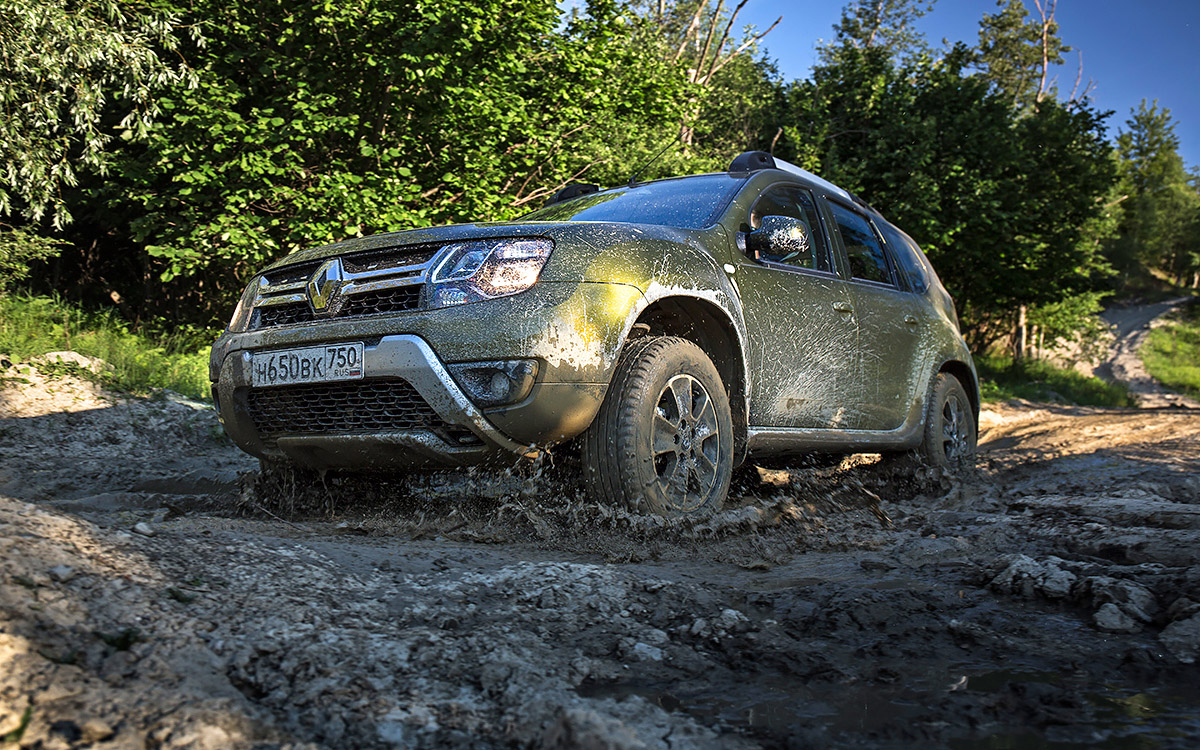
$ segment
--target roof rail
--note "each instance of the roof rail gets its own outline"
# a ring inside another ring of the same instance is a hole
[[[579,196],[597,192],[599,191],[599,186],[594,184],[573,182],[568,184],[557,192],[547,201],[546,205],[550,205],[572,199]]]

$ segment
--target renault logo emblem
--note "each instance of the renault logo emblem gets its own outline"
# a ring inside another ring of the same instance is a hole
[[[344,282],[342,264],[338,257],[322,264],[311,277],[307,285],[307,293],[313,309],[318,312],[326,311],[329,307],[333,298],[341,288]]]

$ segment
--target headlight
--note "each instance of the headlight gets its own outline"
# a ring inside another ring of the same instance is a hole
[[[516,294],[529,288],[535,283],[553,248],[553,243],[549,238],[525,239],[490,240],[455,243],[444,247],[443,256],[430,277],[430,308],[439,308]]]
[[[248,326],[250,317],[252,313],[255,300],[260,284],[260,277],[254,277],[241,295],[227,329],[233,333],[240,333],[245,331]]]

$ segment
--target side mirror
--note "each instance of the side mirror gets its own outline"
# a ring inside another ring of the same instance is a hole
[[[769,215],[762,217],[759,228],[749,233],[746,238],[748,254],[756,260],[770,260],[788,262],[796,265],[811,266],[812,260],[812,243],[808,227],[800,220],[786,216]]]

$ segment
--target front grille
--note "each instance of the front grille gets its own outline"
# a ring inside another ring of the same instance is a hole
[[[314,321],[314,316],[307,302],[294,303],[280,304],[259,308],[257,322],[254,328],[264,328],[294,325]]]
[[[304,384],[250,389],[248,397],[251,417],[260,435],[265,439],[290,434],[330,434],[360,432],[382,432],[448,426],[406,380],[395,378],[330,383]]]
[[[251,324],[251,330],[298,325],[317,321],[419,310],[422,292],[433,259],[442,245],[423,245],[385,248],[343,256],[333,272],[340,274],[340,290],[334,290],[330,308],[336,312],[315,314],[309,304],[308,281],[322,264],[308,263],[285,267],[268,272],[262,277],[255,302],[257,313]]]
[[[337,317],[350,317],[402,311],[417,309],[420,302],[420,292],[421,288],[418,284],[395,288],[361,293],[348,298]]]
[[[288,284],[305,283],[317,268],[320,263],[306,263],[283,267],[263,274],[269,286],[274,286]]]

